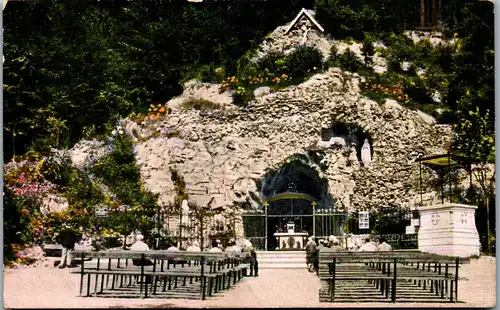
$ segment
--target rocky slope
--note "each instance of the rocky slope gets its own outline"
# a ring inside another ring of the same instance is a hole
[[[279,169],[291,156],[299,154],[308,155],[310,151],[325,153],[321,164],[327,168],[321,169],[317,163],[311,161],[310,166],[323,178],[327,179],[329,193],[341,201],[342,206],[350,210],[354,208],[375,208],[390,204],[406,204],[417,194],[414,184],[418,166],[414,162],[420,153],[428,155],[444,152],[450,136],[449,127],[435,125],[432,119],[423,114],[405,109],[392,100],[382,105],[361,96],[359,92],[360,77],[343,72],[339,69],[334,68],[325,73],[314,76],[303,84],[257,98],[252,106],[240,109],[224,109],[209,111],[174,109],[168,117],[160,123],[142,127],[132,122],[126,122],[126,130],[148,136],[159,127],[178,131],[181,136],[172,138],[158,137],[136,144],[137,157],[141,164],[141,171],[146,187],[159,194],[163,203],[171,202],[175,194],[169,171],[171,167],[184,176],[191,199],[202,205],[215,196],[215,206],[229,206],[247,201],[247,207],[260,208],[261,189],[259,184],[267,171]],[[365,167],[357,156],[360,146],[343,143],[329,145],[321,133],[339,123],[360,128],[372,141],[373,154],[371,164]]]

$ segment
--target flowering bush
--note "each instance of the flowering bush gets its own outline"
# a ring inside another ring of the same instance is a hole
[[[151,122],[157,121],[162,119],[163,118],[171,112],[170,108],[168,108],[166,104],[158,104],[156,105],[150,104],[147,114],[140,113],[136,113],[134,112],[129,115],[129,118],[133,120],[138,124],[145,125]]]
[[[230,94],[233,98],[233,102],[238,105],[247,105],[253,98],[253,93],[256,88],[263,86],[269,86],[273,89],[278,90],[291,85],[292,81],[291,77],[284,73],[277,75],[271,75],[267,74],[262,74],[239,77],[231,76],[224,80],[223,80],[219,90],[222,92],[229,90]]]
[[[403,88],[402,88],[401,84],[397,83],[393,86],[387,86],[377,83],[372,83],[374,84],[368,82],[362,85],[363,90],[364,94],[376,100],[381,100],[390,98],[395,100],[402,104],[409,104],[410,100],[408,94],[405,93]]]

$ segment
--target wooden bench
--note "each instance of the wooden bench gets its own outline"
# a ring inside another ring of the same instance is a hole
[[[370,291],[367,287],[368,296],[381,300],[397,302],[398,290],[405,293],[403,298],[414,299],[418,297],[443,300],[448,296],[451,303],[458,300],[458,281],[463,278],[458,277],[459,264],[468,262],[470,260],[414,251],[392,252],[319,252],[319,266],[318,275],[322,284],[320,291],[320,301],[336,301],[336,292],[339,288],[338,285],[344,281],[351,283],[357,282],[359,287],[363,286],[359,282],[366,282],[374,288]],[[430,289],[430,294],[420,294],[425,290]],[[423,288],[417,290],[413,289],[413,295],[409,287]],[[356,290],[356,285],[351,288]]]
[[[117,297],[137,297],[137,293],[142,298],[152,297],[159,298],[204,298],[229,287],[242,279],[246,269],[250,265],[242,263],[243,259],[232,253],[203,253],[152,251],[143,252],[127,251],[104,251],[100,252],[88,251],[75,251],[75,257],[82,258],[82,264],[79,271],[73,272],[81,274],[80,285],[80,296],[82,295],[84,284],[84,277],[87,276],[87,296],[93,295],[95,296],[113,293]],[[133,260],[148,261],[152,262],[151,266],[136,266],[128,262]],[[96,267],[85,263],[85,258],[90,258],[97,260]],[[94,276],[93,292],[90,291],[92,277]],[[111,277],[111,286],[108,282]]]

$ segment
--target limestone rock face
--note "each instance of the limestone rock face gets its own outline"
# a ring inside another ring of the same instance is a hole
[[[159,125],[179,131],[180,136],[172,138],[154,138],[136,145],[137,158],[141,164],[141,175],[147,188],[159,194],[162,203],[172,202],[175,196],[174,186],[170,177],[170,167],[174,168],[184,177],[191,200],[203,206],[213,197],[213,206],[227,206],[242,205],[246,208],[262,208],[260,183],[267,171],[279,169],[289,159],[295,155],[309,156],[309,152],[324,152],[320,163],[311,163],[311,168],[317,170],[320,177],[328,180],[328,192],[349,210],[378,208],[388,204],[402,205],[410,202],[418,192],[414,185],[419,166],[414,163],[420,154],[435,154],[444,152],[450,137],[449,127],[435,125],[419,113],[406,109],[393,102],[382,105],[359,95],[360,77],[334,68],[314,76],[302,84],[256,98],[253,105],[246,108],[217,110],[210,113],[173,108],[171,115]],[[359,154],[361,146],[348,145],[342,137],[333,137],[324,142],[320,131],[339,123],[360,127],[372,139],[372,161],[369,167],[361,166]]]
[[[42,202],[42,206],[40,210],[44,215],[51,212],[55,212],[57,213],[61,212],[65,210],[69,207],[67,199],[58,195],[50,194],[45,197],[44,197]]]

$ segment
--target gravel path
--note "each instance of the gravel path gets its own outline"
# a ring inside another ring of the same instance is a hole
[[[71,274],[67,268],[62,270],[51,267],[25,268],[4,271],[4,307],[9,308],[84,308],[107,307],[111,308],[134,307],[190,307],[194,308],[217,307],[329,307],[333,306],[338,307],[426,307],[479,307],[483,308],[495,306],[496,300],[496,263],[494,258],[484,257],[478,260],[474,260],[461,268],[461,275],[469,279],[459,283],[459,299],[462,303],[452,304],[428,304],[411,303],[397,304],[383,303],[355,304],[351,303],[341,304],[318,303],[319,280],[313,275],[305,270],[262,270],[259,277],[255,278],[249,277],[244,279],[234,287],[206,301],[195,300],[135,299],[126,299],[83,297],[78,297],[79,275]]]

